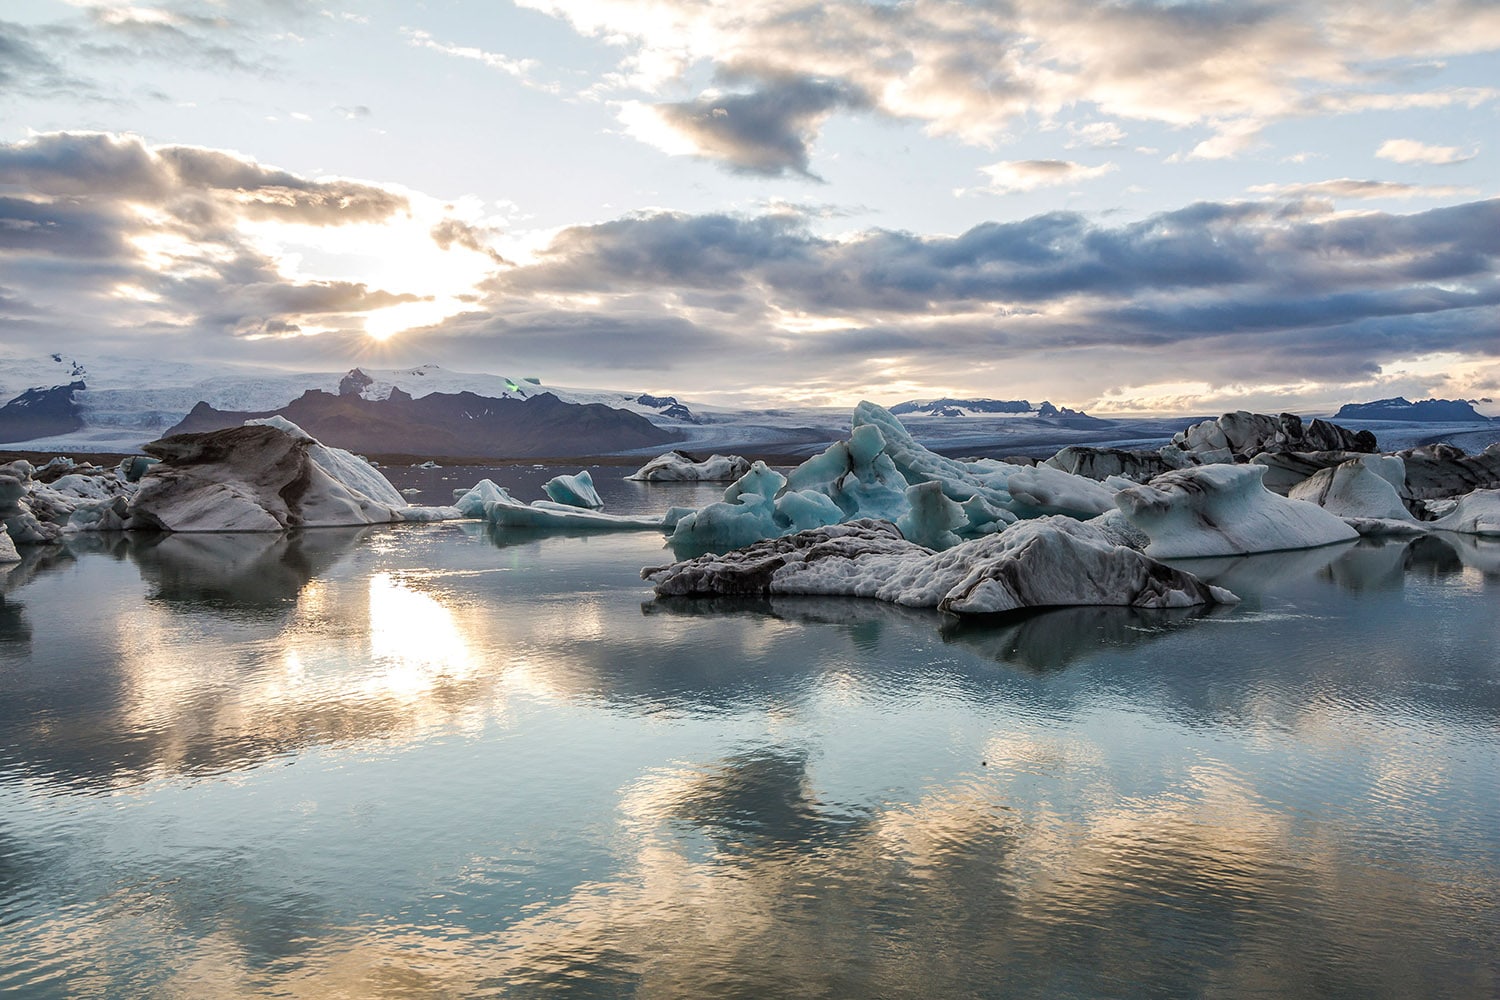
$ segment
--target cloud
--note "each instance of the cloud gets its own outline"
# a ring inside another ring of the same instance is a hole
[[[224,151],[184,146],[150,146],[137,137],[98,133],[47,133],[0,147],[0,188],[13,193],[0,196],[0,259],[29,299],[45,305],[57,325],[78,327],[80,336],[112,329],[189,329],[205,333],[286,333],[296,327],[306,332],[359,327],[361,314],[425,298],[412,293],[383,291],[355,281],[293,280],[247,231],[249,226],[275,224],[319,228],[371,225],[404,216],[410,207],[406,195],[375,185],[337,178],[310,179]]]
[[[1445,185],[1419,185],[1387,181],[1338,178],[1318,182],[1256,185],[1248,188],[1249,192],[1283,198],[1407,199],[1414,198],[1443,198],[1477,194],[1476,188]]]
[[[498,235],[498,231],[488,227],[478,226],[452,218],[445,218],[431,229],[431,235],[434,241],[441,249],[446,250],[455,245],[484,254],[497,264],[509,266],[509,262],[492,247],[490,241]]]
[[[517,59],[471,46],[463,46],[436,41],[429,32],[405,27],[403,31],[411,45],[436,51],[446,55],[476,61],[510,76],[520,79],[527,77],[538,65],[534,59]]]
[[[1071,161],[1048,159],[1043,160],[1003,161],[978,168],[989,178],[990,183],[979,190],[996,194],[1020,193],[1046,187],[1072,184],[1101,177],[1117,169],[1113,162],[1090,167]]]
[[[1066,128],[1071,137],[1066,144],[1069,148],[1087,147],[1096,148],[1111,148],[1121,145],[1127,137],[1127,133],[1115,122],[1095,122],[1082,125],[1070,122]]]
[[[1391,0],[1382,4],[1334,5],[1295,1],[1269,3],[1096,3],[1089,0],[1021,0],[992,4],[958,4],[929,0],[892,4],[863,0],[792,0],[726,5],[674,0],[521,0],[526,5],[568,22],[579,32],[617,45],[623,54],[613,85],[659,98],[696,72],[754,84],[752,94],[779,80],[819,80],[865,97],[876,114],[922,123],[930,132],[981,145],[993,143],[1016,122],[1047,122],[1074,108],[1112,119],[1151,122],[1208,132],[1192,148],[1194,157],[1234,157],[1253,145],[1264,127],[1281,119],[1365,109],[1431,106],[1494,100],[1489,88],[1424,93],[1413,89],[1414,75],[1399,72],[1414,63],[1500,49],[1500,10],[1487,0]],[[786,138],[816,139],[816,133],[793,122],[791,128],[751,131],[732,142],[734,154],[715,157],[735,169],[764,162],[773,171],[795,170],[808,154]],[[663,106],[681,119],[712,108],[701,101]],[[776,139],[761,159],[744,148],[761,133]],[[814,113],[823,115],[852,106],[830,101]]]
[[[1418,141],[1406,139],[1392,139],[1384,142],[1375,153],[1377,157],[1405,164],[1416,163],[1434,165],[1449,165],[1465,162],[1477,156],[1477,150],[1465,151],[1457,147],[1429,145]]]
[[[638,330],[664,322],[677,332],[668,346],[642,337],[629,350],[632,366],[683,373],[719,388],[776,383],[787,394],[823,379],[835,364],[850,394],[899,372],[945,384],[993,377],[1055,379],[1060,371],[1087,371],[1093,384],[1132,372],[1135,384],[1155,384],[1171,372],[1177,379],[1288,384],[1319,377],[1363,377],[1396,359],[1439,350],[1470,357],[1500,354],[1492,333],[1500,314],[1500,201],[1491,200],[1409,214],[1333,214],[1314,201],[1195,204],[1129,224],[1105,226],[1076,213],[1052,212],[1017,221],[984,223],[956,236],[925,236],[879,229],[833,238],[816,235],[793,216],[654,213],[563,230],[532,261],[491,276],[482,303],[460,325],[443,323],[428,332],[450,346],[487,331],[543,328],[570,330],[569,349],[587,354],[585,331],[621,321]],[[561,364],[558,352],[529,337],[524,343]]]
[[[842,83],[812,78],[774,79],[753,92],[701,97],[692,101],[658,105],[626,104],[622,116],[630,133],[671,153],[687,153],[718,161],[738,172],[774,177],[789,173],[813,177],[809,170],[810,148],[824,120],[836,109],[860,108],[869,105],[866,96]]]

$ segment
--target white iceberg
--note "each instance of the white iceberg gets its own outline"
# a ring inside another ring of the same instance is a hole
[[[453,506],[466,518],[484,518],[484,504],[496,501],[515,501],[505,488],[499,486],[490,479],[484,478],[466,491],[456,490]]]
[[[1500,536],[1500,489],[1477,489],[1458,498],[1456,505],[1451,512],[1431,524],[1434,529],[1464,534],[1491,537]]]
[[[174,435],[146,446],[149,453],[163,460],[146,473],[130,507],[130,527],[179,531],[279,531],[289,528],[375,524],[419,519],[405,515],[408,504],[392,484],[360,458],[344,450],[324,446],[285,418],[272,417],[237,428],[197,434]]]
[[[22,561],[20,556],[5,524],[0,521],[0,563],[12,563]]]
[[[300,427],[280,415],[246,421],[246,426],[266,426],[273,427],[305,443],[307,456],[331,478],[344,486],[377,503],[398,509],[407,506],[407,502],[398,489],[365,459],[346,450],[323,445]]]
[[[1264,466],[1215,464],[1167,472],[1147,483],[1121,489],[1114,499],[1127,519],[1152,539],[1144,553],[1157,558],[1220,556],[1312,547],[1355,538],[1359,533],[1338,517],[1309,502],[1286,499],[1263,488]]]
[[[697,460],[682,452],[675,450],[655,457],[627,478],[631,480],[658,482],[730,482],[744,475],[750,468],[750,461],[740,456],[714,454],[703,460]]]
[[[483,517],[492,523],[508,527],[544,530],[581,531],[660,530],[663,526],[662,516],[621,516],[549,501],[536,501],[528,505],[507,497],[483,503]]]
[[[1334,514],[1347,518],[1374,519],[1408,522],[1416,521],[1403,502],[1400,493],[1405,483],[1405,464],[1399,456],[1365,455],[1330,468],[1322,469],[1292,488],[1288,494],[1291,499],[1311,502]]]
[[[1114,545],[1099,528],[1063,516],[1052,516],[1015,524],[1001,532],[936,552],[907,540],[888,522],[863,519],[760,542],[722,555],[709,555],[642,572],[660,596],[707,594],[790,594],[865,597],[913,607],[932,607],[957,614],[995,614],[1025,608],[1089,605],[1126,605],[1156,609],[1236,602],[1235,595],[1129,549]]]
[[[543,490],[553,502],[573,507],[598,510],[605,506],[594,485],[591,475],[586,469],[575,475],[560,475],[553,478],[543,485]]]

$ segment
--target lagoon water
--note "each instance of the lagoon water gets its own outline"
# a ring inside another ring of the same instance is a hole
[[[1087,608],[977,624],[854,599],[655,601],[637,571],[671,559],[655,534],[543,538],[458,523],[264,536],[95,537],[31,555],[0,578],[0,985],[21,997],[1496,997],[1500,979],[1500,542],[1368,543],[1188,566],[1241,594],[1243,604],[1204,615]],[[709,500],[720,487],[634,485],[594,470],[611,510],[627,512]],[[399,470],[436,502],[474,474]],[[505,472],[524,497],[555,469]]]

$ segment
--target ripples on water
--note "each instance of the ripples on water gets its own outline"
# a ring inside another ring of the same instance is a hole
[[[1497,628],[1500,546],[1465,540],[1349,545],[1282,555],[1184,563],[1243,596],[1237,608],[1164,613],[1080,608],[979,623],[851,599],[652,601],[637,571],[667,558],[656,535],[545,539],[453,524],[258,536],[102,537],[30,556],[0,580],[0,986],[33,997],[404,996],[1149,996],[1494,997],[1500,914]],[[713,489],[620,486],[596,472],[615,510],[702,501]]]

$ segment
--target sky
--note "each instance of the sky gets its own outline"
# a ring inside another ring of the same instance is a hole
[[[732,0],[497,0],[320,4],[278,0],[107,3],[7,0],[0,8],[0,355],[117,356],[321,371],[431,363],[565,385],[652,391],[723,405],[846,405],[948,395],[1040,399],[1104,414],[1336,408],[1342,402],[1388,397],[1500,398],[1500,5],[1491,0],[1300,2]]]

